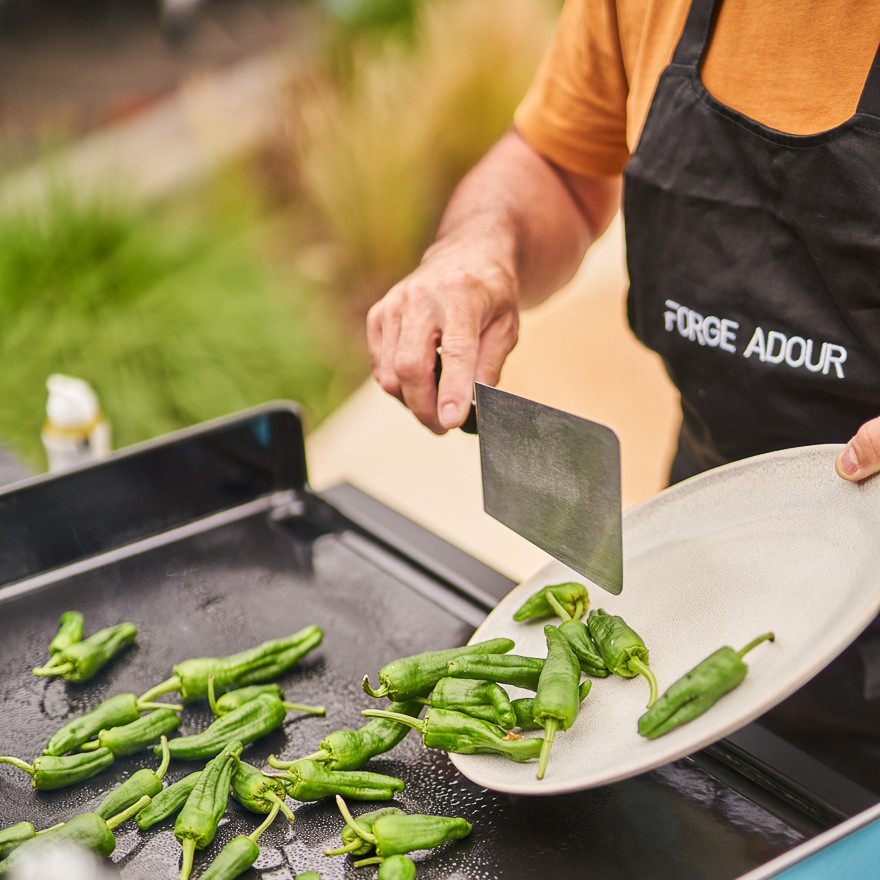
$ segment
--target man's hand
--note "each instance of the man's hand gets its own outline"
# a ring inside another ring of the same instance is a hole
[[[838,456],[835,465],[838,474],[846,480],[857,481],[880,472],[880,416],[864,424],[858,431],[855,437],[850,440]]]
[[[480,244],[462,243],[458,248],[439,242],[429,250],[418,269],[390,290],[367,314],[367,336],[374,377],[385,391],[401,400],[422,423],[438,434],[463,423],[471,405],[474,380],[493,385],[498,381],[503,363],[517,341],[518,315],[516,279],[505,268],[492,262]],[[439,348],[442,370],[438,386],[436,382],[435,365]]]
[[[575,175],[554,165],[534,151],[515,130],[509,130],[462,181],[445,210],[434,244],[428,249],[418,269],[394,287],[370,310],[367,320],[367,338],[373,375],[382,388],[403,402],[430,429],[440,434],[463,423],[471,405],[474,381],[496,385],[505,359],[517,342],[520,309],[542,301],[573,276],[589,244],[605,229],[619,207],[620,179]],[[442,366],[439,387],[436,382],[435,365],[438,350]]]

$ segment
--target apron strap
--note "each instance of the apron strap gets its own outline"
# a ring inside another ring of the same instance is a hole
[[[717,10],[720,6],[721,0],[692,0],[691,5],[684,28],[675,50],[672,61],[673,65],[688,67],[698,67],[709,41],[715,21]]]
[[[857,108],[858,113],[880,118],[880,45],[875,55]]]

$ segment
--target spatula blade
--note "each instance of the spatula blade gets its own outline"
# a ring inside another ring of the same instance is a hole
[[[616,595],[622,591],[622,524],[619,439],[612,428],[481,383],[476,383],[477,432],[479,437],[484,505],[485,512],[592,582]]]

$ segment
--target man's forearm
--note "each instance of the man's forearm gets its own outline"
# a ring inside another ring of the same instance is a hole
[[[619,181],[615,178],[590,178],[567,174],[533,151],[517,132],[510,130],[463,179],[450,200],[441,220],[435,242],[425,255],[427,260],[436,249],[480,243],[493,253],[501,266],[515,279],[520,306],[526,307],[539,303],[568,281],[576,271],[588,246],[604,231],[619,206]]]

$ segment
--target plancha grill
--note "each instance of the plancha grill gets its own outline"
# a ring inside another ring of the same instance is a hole
[[[98,464],[55,476],[35,477],[0,491],[0,752],[32,761],[58,726],[119,691],[141,693],[170,675],[172,664],[187,657],[230,653],[314,623],[325,629],[325,641],[280,681],[288,699],[327,705],[326,718],[290,713],[282,730],[246,747],[244,759],[263,767],[269,753],[290,759],[311,752],[328,731],[365,724],[361,709],[376,705],[360,688],[361,678],[399,656],[462,643],[514,583],[348,484],[317,494],[308,485],[302,425],[295,405],[271,404],[119,452]],[[703,752],[615,785],[574,794],[531,798],[487,792],[460,775],[442,752],[425,750],[415,733],[365,768],[401,777],[407,785],[395,803],[408,811],[464,816],[474,824],[471,838],[416,856],[420,880],[598,876],[644,880],[733,880],[868,807],[879,798],[754,724]],[[279,819],[262,837],[260,858],[246,877],[287,880],[310,868],[326,879],[372,875],[373,869],[354,870],[348,857],[324,858],[323,848],[337,845],[342,822],[333,801],[294,805],[297,819],[292,829]],[[30,675],[42,661],[61,612],[75,607],[85,613],[86,633],[129,619],[141,629],[136,643],[89,682],[79,685]],[[34,792],[25,773],[0,764],[0,828],[26,818],[44,828],[91,808],[122,778],[140,767],[156,767],[159,758],[148,752],[123,759],[86,783],[52,792]],[[131,821],[119,828],[112,864],[123,879],[176,878],[180,850],[168,822],[142,834]],[[211,848],[196,855],[195,877],[230,837],[253,830],[256,819],[233,802]],[[206,704],[186,706],[179,733],[196,732],[212,720]],[[173,760],[165,780],[173,781],[202,765]],[[355,815],[376,805],[351,803]]]

